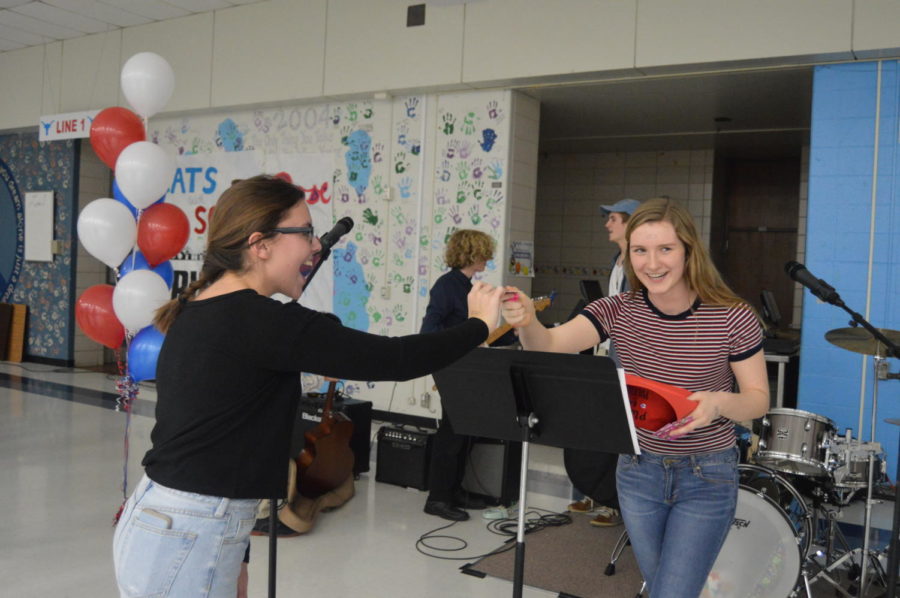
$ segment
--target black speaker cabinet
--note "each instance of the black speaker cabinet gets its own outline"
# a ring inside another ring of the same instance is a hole
[[[434,431],[409,430],[398,427],[385,426],[379,429],[377,436],[376,481],[424,490],[428,489],[428,474]]]
[[[507,507],[518,499],[520,483],[521,451],[521,443],[482,438],[471,437],[471,448],[467,460],[462,484],[463,490],[480,495],[490,502],[498,502]]]
[[[356,475],[369,471],[372,403],[368,401],[335,397],[333,408],[336,412],[344,413],[353,423],[354,427],[350,443],[350,447],[354,454],[354,466],[353,471]],[[291,456],[296,457],[305,446],[304,433],[320,423],[325,401],[325,394],[321,395],[302,395],[298,408],[292,437],[291,450]]]

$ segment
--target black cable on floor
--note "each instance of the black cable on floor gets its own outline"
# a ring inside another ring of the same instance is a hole
[[[458,552],[467,548],[469,544],[460,537],[436,533],[454,526],[458,522],[453,522],[431,530],[420,536],[415,543],[416,550],[426,556],[442,560],[458,560],[471,561],[506,552],[515,548],[516,542],[508,542],[494,550],[487,553],[462,557],[451,557],[432,553],[427,551],[452,552]],[[525,535],[549,527],[555,527],[569,524],[573,521],[570,516],[564,513],[559,513],[537,508],[526,510]],[[486,529],[492,533],[511,538],[515,538],[518,530],[518,518],[513,518],[493,520],[486,524]],[[434,539],[449,540],[458,544],[454,547],[444,548],[428,543]]]

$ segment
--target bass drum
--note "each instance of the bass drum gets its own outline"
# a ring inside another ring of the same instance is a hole
[[[786,480],[770,469],[754,465],[739,465],[740,485],[734,522],[709,576],[701,598],[786,598],[793,593],[799,581],[801,565],[808,551],[811,534],[811,522],[808,509],[802,497]]]

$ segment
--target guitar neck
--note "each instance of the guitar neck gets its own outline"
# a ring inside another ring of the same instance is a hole
[[[490,345],[512,329],[512,325],[505,323],[502,325],[497,327],[489,336],[486,342],[487,345]],[[537,312],[541,311],[547,307],[552,303],[554,293],[547,297],[542,297],[533,299],[536,313]]]

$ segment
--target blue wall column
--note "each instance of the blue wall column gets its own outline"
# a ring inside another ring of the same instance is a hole
[[[814,72],[810,159],[806,265],[813,274],[833,285],[849,308],[865,316],[875,327],[900,330],[900,203],[900,154],[898,150],[900,95],[897,60],[818,66]],[[825,340],[826,331],[849,326],[850,316],[843,309],[821,302],[805,290],[804,299],[798,408],[834,419],[840,432],[852,427],[854,437],[867,441],[871,438],[871,411],[874,384],[878,385],[876,438],[888,453],[888,473],[896,471],[899,428],[885,423],[883,419],[900,417],[900,380],[874,381],[873,358],[836,347]],[[889,359],[891,372],[900,370],[900,361]],[[861,404],[863,408],[863,428],[859,424]]]

